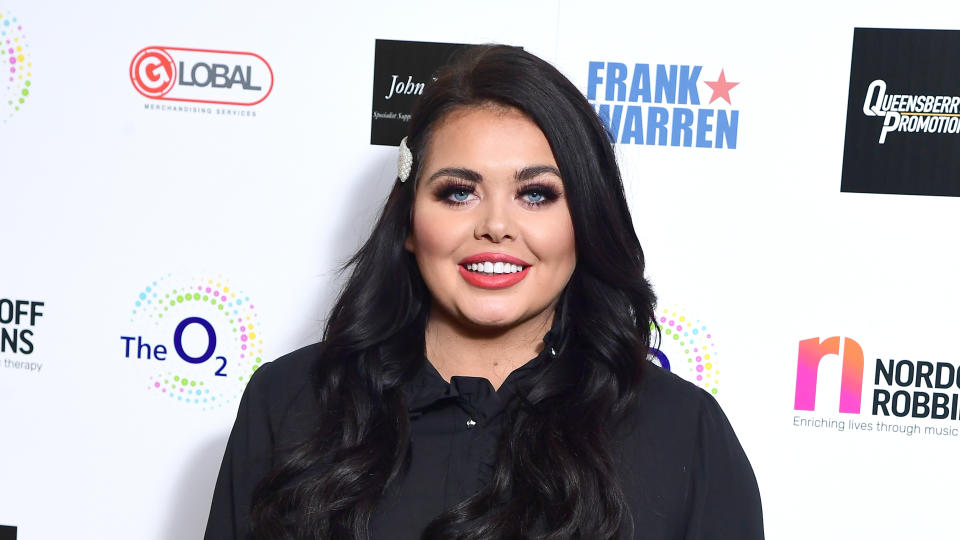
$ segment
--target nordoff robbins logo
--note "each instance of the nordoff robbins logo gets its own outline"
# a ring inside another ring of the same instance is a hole
[[[884,144],[888,134],[894,132],[919,133],[960,133],[960,96],[928,95],[887,94],[887,84],[883,79],[872,81],[867,89],[862,111],[868,117],[883,117],[884,121],[879,138],[879,144]]]
[[[151,46],[136,52],[130,65],[130,77],[135,90],[149,99],[230,105],[251,106],[264,101],[271,93],[274,81],[272,69],[266,60],[256,53],[159,46]]]

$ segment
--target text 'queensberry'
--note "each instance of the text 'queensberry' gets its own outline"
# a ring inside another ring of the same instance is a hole
[[[632,68],[623,63],[590,61],[588,69],[587,98],[594,107],[615,142],[623,144],[633,144],[736,149],[740,110],[701,106],[698,84],[703,66],[636,63]],[[738,83],[727,83],[722,72],[717,82],[704,82],[714,90],[710,103],[719,98],[729,101],[729,89]]]

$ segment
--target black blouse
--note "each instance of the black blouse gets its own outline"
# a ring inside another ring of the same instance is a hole
[[[724,413],[710,394],[651,363],[641,383],[638,402],[613,441],[613,452],[621,485],[633,517],[633,539],[763,539],[763,528],[760,498],[754,473]],[[496,392],[485,378],[453,377],[448,384],[427,361],[406,390],[411,422],[411,463],[406,474],[379,505],[370,523],[373,540],[413,540],[419,538],[426,525],[443,511],[480,490],[489,480],[505,410],[519,383],[550,360],[549,345],[538,357],[511,373]],[[311,421],[318,409],[309,382],[311,365],[320,358],[320,344],[304,348],[262,366],[252,377],[244,393],[217,479],[205,539],[250,538],[248,511],[254,486],[274,464],[274,449],[287,447],[311,431]]]

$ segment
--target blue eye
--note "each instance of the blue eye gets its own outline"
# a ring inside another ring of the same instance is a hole
[[[556,188],[548,185],[533,185],[525,188],[519,194],[524,203],[532,207],[538,207],[550,204],[559,198],[560,194]]]
[[[545,199],[544,193],[537,191],[531,191],[524,195],[528,202],[535,204],[543,202]]]
[[[448,204],[457,206],[466,204],[477,197],[473,185],[455,184],[448,184],[439,186],[434,193],[436,200]]]

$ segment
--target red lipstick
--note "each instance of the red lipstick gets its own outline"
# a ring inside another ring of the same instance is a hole
[[[461,260],[458,264],[458,268],[461,275],[470,285],[486,289],[500,289],[512,286],[524,279],[528,273],[530,264],[518,258],[502,253],[492,253],[488,252],[472,255]],[[523,267],[521,271],[508,273],[492,274],[472,271],[467,269],[467,265],[486,262],[511,264]]]

